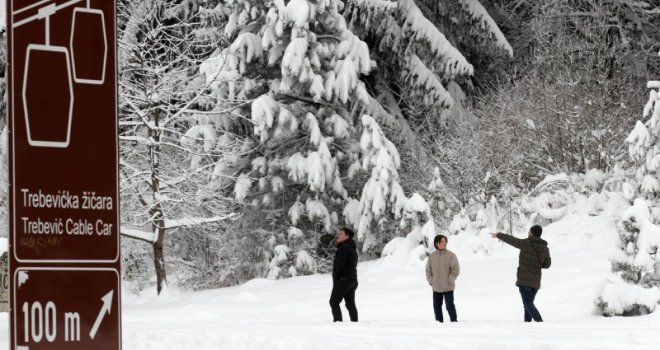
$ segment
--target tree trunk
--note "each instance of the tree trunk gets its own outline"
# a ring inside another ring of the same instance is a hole
[[[160,170],[159,165],[160,149],[159,144],[161,137],[161,132],[158,128],[159,124],[159,111],[157,108],[153,114],[153,119],[155,123],[155,128],[151,129],[150,133],[155,142],[150,151],[151,175],[151,185],[153,205],[151,212],[151,216],[153,221],[152,227],[157,236],[153,244],[154,252],[154,264],[157,281],[157,292],[159,296],[163,288],[167,283],[164,259],[163,244],[166,231],[164,215],[159,193],[160,188],[159,179]]]
[[[153,245],[154,253],[154,263],[155,271],[157,279],[157,292],[159,296],[160,294],[164,286],[165,287],[167,283],[165,266],[164,262],[163,245],[164,237],[165,233],[165,229],[161,227],[157,229],[158,233],[158,237]]]

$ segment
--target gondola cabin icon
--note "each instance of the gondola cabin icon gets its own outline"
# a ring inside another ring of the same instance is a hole
[[[73,113],[75,101],[74,84],[104,85],[107,60],[108,44],[103,11],[90,8],[90,0],[73,0],[59,5],[46,0],[14,11],[13,16],[29,11],[37,10],[37,13],[13,24],[13,29],[35,21],[43,22],[45,34],[43,43],[31,43],[27,46],[23,79],[22,97],[27,138],[29,145],[37,147],[66,148],[70,145],[73,123]],[[71,30],[68,43],[51,43],[51,16],[55,16],[58,12],[75,5],[86,4],[86,7],[74,7],[70,26]]]

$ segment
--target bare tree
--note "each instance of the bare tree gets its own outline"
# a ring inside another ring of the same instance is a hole
[[[214,171],[231,157],[237,146],[216,124],[222,112],[205,110],[207,102],[205,81],[198,77],[199,64],[217,44],[198,37],[204,18],[199,12],[190,12],[190,2],[177,2],[161,0],[128,2],[120,7],[120,16],[125,25],[121,33],[120,50],[120,158],[123,235],[147,242],[153,246],[153,257],[158,294],[162,291],[167,282],[165,263],[164,243],[167,232],[178,227],[202,226],[223,221],[233,216],[231,202],[226,199]]]

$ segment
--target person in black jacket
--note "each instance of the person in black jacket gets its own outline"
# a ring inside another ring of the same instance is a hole
[[[542,227],[536,224],[530,228],[527,239],[521,239],[502,233],[491,233],[493,238],[497,238],[514,247],[520,249],[516,284],[519,288],[524,308],[524,322],[530,322],[533,320],[537,322],[543,322],[542,316],[534,304],[535,297],[541,286],[542,267],[544,269],[550,268],[551,260],[547,242],[540,238],[542,231]]]
[[[331,307],[334,322],[342,322],[342,313],[340,308],[340,304],[343,298],[345,300],[345,304],[352,322],[358,322],[358,314],[355,302],[355,292],[358,286],[357,275],[357,269],[356,269],[358,257],[355,243],[353,240],[354,232],[347,228],[341,228],[337,234],[337,241],[338,245],[333,264],[333,287],[329,303]]]

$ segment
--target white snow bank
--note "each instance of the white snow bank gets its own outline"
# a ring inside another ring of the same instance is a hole
[[[593,302],[598,286],[610,268],[608,257],[610,244],[604,238],[616,234],[612,220],[604,217],[575,217],[570,222],[553,224],[546,227],[543,236],[549,240],[553,263],[551,268],[543,271],[542,287],[535,301],[546,322],[542,323],[523,324],[523,309],[515,282],[518,250],[499,243],[491,256],[465,254],[455,247],[457,237],[450,237],[448,248],[457,252],[462,271],[456,282],[455,296],[459,322],[439,324],[433,320],[432,295],[424,276],[424,266],[386,267],[372,261],[358,264],[359,285],[356,295],[360,321],[355,323],[332,324],[328,301],[332,285],[330,275],[313,275],[275,281],[256,279],[239,286],[198,292],[184,292],[170,287],[167,296],[155,298],[153,291],[144,291],[138,296],[123,292],[123,350],[200,349],[258,350],[267,349],[299,350],[382,349],[402,350],[452,349],[508,350],[513,349],[609,350],[656,350],[660,339],[657,327],[660,322],[660,311],[642,317],[608,318],[593,314]],[[0,314],[0,349],[7,349],[8,314]],[[580,243],[568,238],[588,229],[594,234],[583,234]],[[342,305],[344,317],[348,316]]]
[[[649,288],[644,288],[641,286],[628,284],[623,281],[618,283],[609,283],[604,286],[599,298],[600,301],[606,304],[605,308],[610,315],[620,315],[630,310],[638,305],[646,307],[650,311],[654,311],[660,298],[660,291],[657,287]]]

